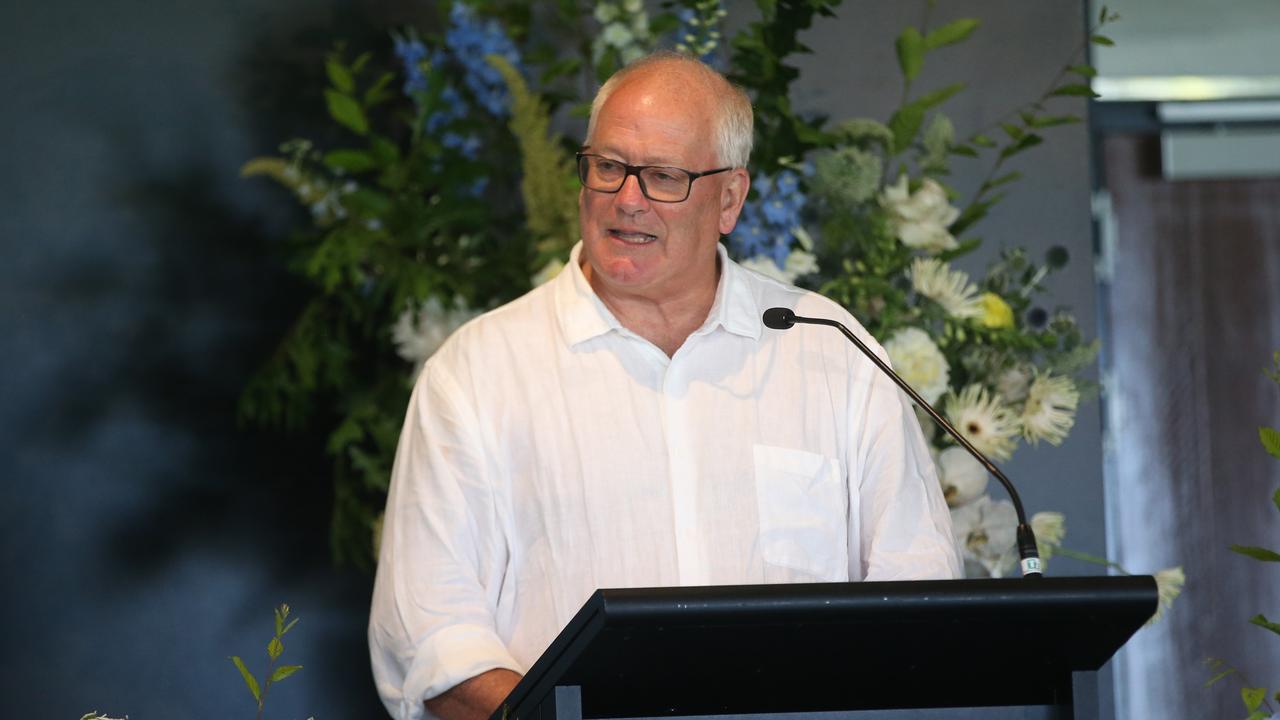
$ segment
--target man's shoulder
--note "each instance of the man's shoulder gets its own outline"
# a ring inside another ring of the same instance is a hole
[[[552,283],[546,283],[505,304],[485,312],[465,323],[452,333],[428,361],[428,367],[451,367],[468,366],[479,363],[489,367],[521,352],[527,352],[559,335],[555,324],[554,297],[551,289]]]

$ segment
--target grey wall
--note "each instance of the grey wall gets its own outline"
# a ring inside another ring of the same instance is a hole
[[[298,301],[298,290],[273,260],[272,246],[298,218],[290,200],[274,188],[237,179],[239,163],[293,134],[315,134],[319,61],[334,37],[364,38],[367,47],[386,47],[379,29],[427,12],[419,3],[263,1],[138,3],[55,0],[0,8],[3,53],[0,173],[0,328],[0,429],[0,523],[6,567],[0,692],[15,717],[73,717],[92,709],[138,718],[247,716],[252,705],[225,656],[239,653],[260,662],[273,604],[289,601],[302,618],[285,657],[308,666],[272,697],[273,717],[377,717],[363,642],[369,578],[329,567],[325,537],[329,484],[315,437],[282,437],[237,429],[232,408],[245,379],[282,331]],[[986,0],[943,7],[941,12],[979,15],[987,22],[972,46],[950,50],[930,62],[918,86],[937,86],[958,78],[975,81],[974,89],[950,106],[960,131],[985,123],[1043,86],[1081,37],[1081,8],[1073,1]],[[1073,306],[1091,333],[1093,312],[1085,130],[1076,126],[1055,131],[1052,142],[1017,163],[1029,176],[986,226],[988,249],[969,266],[976,271],[1004,244],[1069,247],[1074,263],[1049,283],[1058,301]],[[896,93],[891,38],[918,3],[851,2],[807,38],[819,55],[804,59],[797,104],[839,115],[885,116]],[[1095,553],[1103,549],[1098,406],[1088,403],[1064,448],[1021,452],[1008,467],[1030,508],[1066,511],[1072,546]],[[1095,568],[1055,560],[1051,573],[1089,573]],[[956,184],[971,189],[979,169],[960,166]]]

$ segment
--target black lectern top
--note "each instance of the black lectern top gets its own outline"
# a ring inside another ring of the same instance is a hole
[[[957,707],[1071,703],[1071,672],[1098,669],[1155,611],[1157,592],[1151,576],[846,583],[597,590],[508,697],[506,717],[535,720],[538,705],[558,686],[581,686],[582,716],[588,718],[793,712],[915,707]]]

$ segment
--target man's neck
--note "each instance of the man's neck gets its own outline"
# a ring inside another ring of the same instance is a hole
[[[644,293],[632,293],[610,287],[594,278],[590,263],[582,262],[582,271],[600,299],[624,327],[651,342],[671,358],[689,336],[705,322],[715,301],[720,275],[724,271],[717,256],[716,271],[709,283],[700,283],[656,298]]]

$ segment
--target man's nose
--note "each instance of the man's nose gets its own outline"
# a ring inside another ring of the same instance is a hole
[[[617,203],[622,209],[636,211],[648,208],[649,199],[644,196],[638,175],[629,175],[617,193]]]

